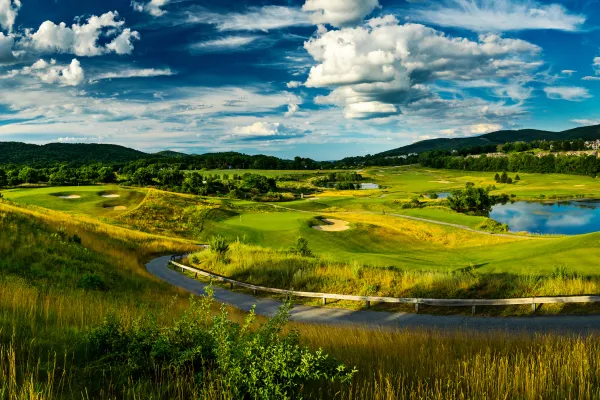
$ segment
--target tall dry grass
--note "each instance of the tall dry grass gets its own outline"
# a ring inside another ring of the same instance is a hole
[[[225,257],[210,251],[197,253],[188,258],[188,263],[197,267],[245,282],[269,287],[340,294],[419,298],[507,298],[594,294],[600,292],[600,276],[582,276],[570,273],[561,266],[557,266],[554,274],[547,275],[529,274],[479,274],[475,268],[468,267],[460,270],[450,272],[438,271],[405,271],[394,268],[383,268],[355,263],[340,263],[327,258],[313,257],[304,257],[288,252],[275,250],[234,242]],[[488,309],[489,312],[523,313],[529,311],[529,307]],[[565,307],[564,305],[546,305],[539,311],[554,313]],[[351,307],[362,307],[357,303],[342,304]]]

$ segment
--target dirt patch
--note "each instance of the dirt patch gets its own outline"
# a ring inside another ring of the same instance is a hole
[[[58,198],[65,199],[78,199],[82,197],[78,195],[60,195],[62,196],[57,196]]]
[[[341,220],[333,219],[323,219],[322,221],[328,225],[319,225],[313,226],[313,229],[321,231],[333,232],[344,231],[350,229],[349,222]]]
[[[440,180],[436,181],[428,181],[431,183],[449,184],[451,183],[450,181]]]
[[[108,206],[105,206],[104,209],[109,210],[118,211],[122,211],[127,210],[127,207],[125,206],[116,206],[112,207]]]
[[[106,198],[118,198],[121,196],[117,194],[103,194],[105,195],[101,195],[101,197]]]

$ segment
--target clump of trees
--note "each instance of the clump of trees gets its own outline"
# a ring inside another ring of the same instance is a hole
[[[325,176],[319,177],[313,180],[313,184],[317,186],[326,187],[332,187],[338,190],[354,190],[359,186],[363,176],[355,172],[336,172],[334,173],[330,173]]]
[[[490,194],[491,187],[485,188],[477,187],[472,183],[466,183],[465,189],[453,190],[447,200],[449,207],[458,212],[472,215],[487,216],[491,211],[495,201]]]
[[[505,170],[500,176],[497,172],[494,178],[496,182],[496,183],[511,184],[518,182],[520,179],[519,175],[517,174],[514,179],[508,176],[508,175]]]

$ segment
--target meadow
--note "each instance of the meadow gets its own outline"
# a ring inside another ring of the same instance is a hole
[[[155,279],[144,271],[143,262],[154,255],[189,250],[189,242],[132,231],[82,217],[73,218],[66,214],[0,203],[0,240],[3,256],[0,264],[0,399],[144,398],[185,399],[189,398],[224,399],[235,397],[219,375],[211,375],[211,380],[202,380],[189,365],[185,368],[161,367],[158,358],[153,358],[149,374],[139,368],[145,359],[131,352],[126,363],[107,356],[98,357],[89,339],[118,334],[120,344],[134,331],[138,336],[159,327],[164,338],[170,337],[172,330],[187,327],[194,311],[183,293]],[[314,380],[300,389],[304,399],[421,399],[508,398],[530,399],[547,398],[570,398],[591,399],[600,397],[600,342],[595,334],[584,337],[548,335],[537,336],[499,332],[482,333],[470,332],[401,331],[288,324],[281,337],[295,329],[300,335],[300,343],[313,351],[318,349],[357,370],[349,383]],[[241,322],[245,316],[230,309],[228,318]],[[194,342],[182,342],[188,346],[207,340],[197,337]],[[212,311],[219,322],[219,310]],[[264,332],[258,325],[252,331]]]

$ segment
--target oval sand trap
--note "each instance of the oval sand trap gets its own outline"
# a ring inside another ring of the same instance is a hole
[[[104,207],[106,210],[121,211],[127,210],[127,207],[125,206],[115,206],[113,207]]]
[[[322,231],[333,232],[344,231],[350,229],[349,222],[341,220],[333,219],[322,219],[328,225],[317,225],[313,226],[313,229]]]
[[[63,196],[57,196],[58,198],[65,199],[78,199],[82,197],[78,195],[65,195]]]
[[[101,197],[106,198],[118,198],[121,196],[117,194],[104,194],[106,195],[102,195]]]

